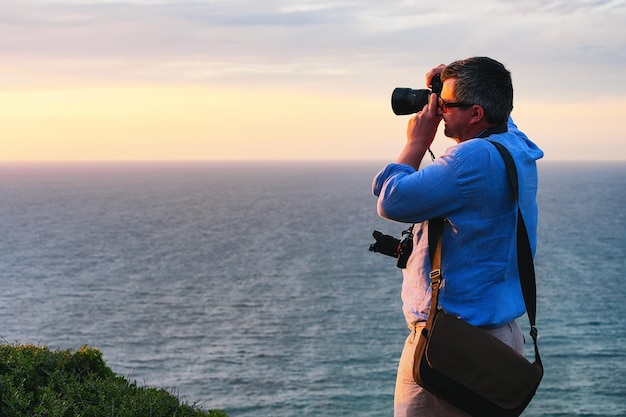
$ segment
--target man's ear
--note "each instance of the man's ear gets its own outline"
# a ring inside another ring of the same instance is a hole
[[[481,105],[473,105],[472,108],[473,113],[472,114],[472,121],[477,122],[484,121],[486,117],[484,110]]]

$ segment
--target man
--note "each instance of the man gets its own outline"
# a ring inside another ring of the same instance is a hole
[[[522,354],[524,340],[523,335],[515,320],[526,312],[519,282],[516,239],[517,205],[508,178],[504,162],[496,147],[486,139],[504,144],[514,158],[519,176],[519,204],[525,220],[533,253],[536,247],[537,209],[536,197],[537,181],[536,160],[543,156],[543,152],[518,129],[510,117],[513,106],[513,90],[510,73],[501,63],[487,57],[474,57],[434,68],[427,75],[427,86],[436,74],[440,74],[443,85],[440,97],[431,94],[428,104],[409,121],[406,143],[395,164],[388,165],[374,178],[373,191],[378,198],[378,214],[396,221],[415,224],[413,231],[413,251],[403,272],[402,298],[404,315],[411,332],[406,341],[399,364],[394,401],[394,417],[439,416],[465,416],[461,411],[423,390],[413,379],[413,358],[419,334],[427,318],[431,299],[429,272],[430,266],[428,247],[428,219],[440,217],[445,219],[443,237],[441,269],[444,279],[438,300],[444,310],[486,330]],[[433,140],[441,119],[445,124],[445,135],[458,142],[430,165],[419,169],[421,161]]]

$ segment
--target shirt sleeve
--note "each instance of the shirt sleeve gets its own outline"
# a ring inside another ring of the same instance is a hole
[[[463,203],[461,187],[459,182],[457,157],[450,153],[446,153],[432,164],[420,170],[416,170],[411,166],[400,164],[391,164],[386,167],[373,179],[373,192],[378,198],[377,208],[379,215],[388,219],[406,223],[418,223],[436,217],[444,216],[459,209]]]

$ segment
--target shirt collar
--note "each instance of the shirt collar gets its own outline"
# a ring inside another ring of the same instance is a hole
[[[499,134],[504,133],[508,131],[508,128],[506,123],[501,124],[493,126],[483,131],[475,137],[478,138],[485,138],[490,136],[494,134]]]

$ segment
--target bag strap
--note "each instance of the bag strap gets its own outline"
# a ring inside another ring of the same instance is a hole
[[[535,361],[541,365],[541,361],[537,344],[538,331],[535,326],[536,316],[536,281],[533,258],[527,230],[519,204],[519,198],[518,175],[514,160],[507,148],[498,142],[488,141],[495,146],[503,158],[510,183],[513,189],[514,196],[518,204],[517,247],[517,260],[520,283],[530,325],[530,334],[533,340],[535,353]],[[431,263],[431,273],[430,273],[432,296],[430,311],[426,326],[430,331],[438,304],[439,289],[441,281],[441,250],[444,220],[443,218],[435,218],[428,221],[429,252]]]
[[[535,361],[541,365],[541,361],[537,345],[538,331],[535,325],[536,319],[536,279],[533,258],[528,234],[519,203],[519,198],[518,175],[515,163],[508,149],[503,145],[494,141],[490,141],[497,149],[504,160],[510,182],[516,199],[518,204],[517,249],[518,269],[523,297],[525,302],[528,317],[530,324],[530,334],[533,340],[535,352]]]
[[[431,304],[428,318],[425,327],[429,331],[431,329],[438,305],[439,289],[442,277],[441,270],[441,261],[442,243],[444,219],[439,217],[428,220],[428,232],[429,252],[431,263],[431,271],[429,275],[431,282]]]

